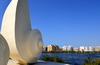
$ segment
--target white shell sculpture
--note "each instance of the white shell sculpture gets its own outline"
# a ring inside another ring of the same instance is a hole
[[[9,48],[7,43],[3,36],[0,34],[0,65],[7,65],[9,59],[10,51],[9,53]]]
[[[12,59],[17,61],[21,64],[34,63],[37,61],[40,56],[42,52],[42,45],[43,47],[42,37],[40,31],[36,29],[34,30],[31,29],[30,18],[28,8],[28,0],[12,0],[10,4],[6,10],[5,14],[4,15],[2,23],[1,34],[4,36],[8,43],[10,50],[10,58],[12,58]]]

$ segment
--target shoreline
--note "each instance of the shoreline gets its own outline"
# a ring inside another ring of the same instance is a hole
[[[71,51],[53,51],[49,52],[45,51],[47,52],[41,52],[44,53],[100,53],[100,52],[83,52],[77,51],[79,52]]]

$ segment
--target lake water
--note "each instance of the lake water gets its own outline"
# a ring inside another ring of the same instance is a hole
[[[84,63],[84,58],[85,60],[88,56],[92,58],[100,58],[100,53],[42,53],[41,57],[40,58],[41,60],[44,55],[48,55],[52,57],[57,56],[66,62],[69,62],[73,65],[82,65],[83,61]]]

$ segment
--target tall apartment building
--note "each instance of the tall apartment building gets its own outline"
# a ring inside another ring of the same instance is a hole
[[[43,51],[47,51],[47,46],[43,46],[42,52]]]
[[[96,46],[95,49],[95,51],[100,51],[100,46]]]
[[[82,52],[84,51],[85,52],[91,52],[95,51],[95,48],[91,46],[81,46],[80,49],[81,53]]]
[[[57,45],[48,45],[47,47],[47,51],[59,51],[59,46]]]
[[[55,47],[55,51],[59,51],[60,49],[58,45],[54,45]]]
[[[73,48],[73,51],[78,52],[79,50],[79,48]]]
[[[80,46],[79,51],[83,52],[85,48],[84,46]]]
[[[91,46],[87,47],[89,46],[85,46],[84,48],[84,52],[91,52],[95,51],[95,48]]]
[[[62,49],[62,51],[73,51],[73,47],[71,46],[63,46]]]
[[[89,52],[91,52],[95,51],[95,47],[90,46],[89,48]]]
[[[62,49],[62,51],[67,51],[67,46],[63,46]]]

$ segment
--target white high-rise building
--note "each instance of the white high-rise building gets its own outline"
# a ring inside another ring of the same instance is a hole
[[[79,50],[82,52],[84,51],[85,47],[84,46],[80,46]]]
[[[87,45],[85,48],[84,46],[84,51],[87,52],[91,52],[95,51],[95,48],[91,46],[88,47]]]
[[[95,49],[95,51],[100,51],[100,46],[96,46]]]
[[[73,47],[71,46],[63,46],[62,49],[64,51],[72,51],[73,49]]]
[[[67,51],[72,51],[73,49],[73,47],[72,46],[68,46],[67,49]]]
[[[90,46],[89,49],[90,53],[91,52],[95,51],[95,48]]]
[[[79,50],[79,48],[74,48],[73,51],[78,52]]]
[[[62,49],[62,51],[67,51],[67,46],[63,46]]]
[[[89,47],[85,46],[84,49],[85,52],[88,52],[89,51]]]

